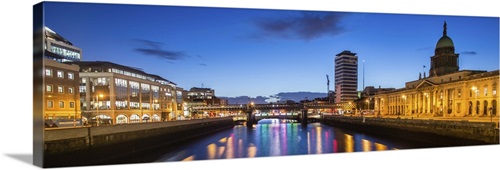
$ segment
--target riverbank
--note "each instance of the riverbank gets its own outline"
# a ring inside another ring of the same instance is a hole
[[[435,120],[429,119],[425,120],[421,119],[382,118],[373,117],[344,116],[323,116],[322,123],[333,126],[341,127],[384,136],[414,140],[436,144],[438,146],[463,146],[476,145],[499,144],[499,132],[495,122],[480,122],[458,121]]]
[[[132,124],[109,126],[89,127],[62,129],[51,129],[45,131],[44,160],[44,167],[65,167],[78,166],[105,165],[119,163],[120,158],[129,157],[134,154],[163,147],[170,147],[175,144],[190,139],[206,135],[225,129],[231,128],[234,126],[232,118],[212,118],[210,119],[164,122],[137,124]]]

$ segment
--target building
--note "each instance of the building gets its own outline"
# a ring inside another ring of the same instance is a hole
[[[211,99],[215,98],[215,90],[210,88],[202,88],[194,87],[190,89],[188,93],[188,98],[191,100],[200,100]]]
[[[357,94],[358,74],[358,56],[350,51],[346,50],[336,55],[335,60],[335,103],[339,103],[353,101],[358,98]]]
[[[104,61],[82,61],[71,63],[80,66],[79,81],[79,87],[80,97],[83,119],[88,123],[99,126],[99,125],[120,124],[148,122],[155,122],[173,120],[178,114],[183,113],[177,109],[182,109],[182,91],[172,82],[157,75],[147,73],[139,69]],[[181,99],[178,100],[180,94]]]
[[[375,107],[375,104],[373,96],[378,93],[386,92],[391,91],[396,89],[394,88],[381,88],[380,85],[377,89],[373,86],[366,86],[362,92],[360,92],[359,100],[358,98],[355,103],[356,103],[356,112],[366,114],[373,114],[373,111]],[[357,112],[360,111],[362,112]]]
[[[458,54],[455,54],[455,47],[453,41],[447,34],[447,26],[445,21],[443,31],[443,35],[438,41],[435,48],[435,55],[431,57],[431,67],[429,70],[429,77],[421,77],[417,80],[406,82],[405,87],[398,89],[376,93],[374,96],[375,102],[375,113],[383,115],[390,115],[420,117],[489,117],[498,116],[498,94],[499,70],[490,71],[476,70],[459,70],[458,58]]]
[[[81,125],[81,112],[79,99],[80,95],[78,91],[79,83],[79,66],[67,62],[81,60],[82,56],[82,52],[80,48],[76,47],[69,41],[47,27],[44,27],[43,34],[44,39],[43,42],[43,72],[43,85],[44,89],[43,94],[43,117],[45,121],[45,127],[79,126]]]
[[[215,96],[215,90],[210,88],[204,88],[192,87],[188,92],[188,101],[191,103],[197,103],[197,105],[200,105],[200,103],[203,105],[225,105],[227,102],[227,100],[222,100],[219,98]]]

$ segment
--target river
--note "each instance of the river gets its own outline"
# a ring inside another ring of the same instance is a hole
[[[166,153],[162,153],[155,162],[162,162],[204,160],[242,158],[262,157],[296,155],[322,154],[335,153],[378,151],[420,148],[433,147],[428,145],[412,141],[407,141],[399,139],[392,139],[385,137],[379,137],[359,132],[351,131],[317,123],[310,123],[305,126],[299,123],[289,123],[276,119],[265,119],[260,121],[252,127],[248,127],[243,125],[238,125],[233,128],[218,132],[206,137],[200,138],[196,140],[178,145],[175,149],[171,149]]]

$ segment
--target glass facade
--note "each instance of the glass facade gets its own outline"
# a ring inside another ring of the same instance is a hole
[[[128,99],[127,84],[128,86],[127,80],[115,78],[115,89],[116,101],[115,103],[116,109],[128,109]]]
[[[65,47],[55,44],[51,44],[50,51],[56,54],[58,54],[68,59],[68,60],[75,61],[80,61],[81,59],[81,55],[79,51]]]
[[[139,104],[140,100],[139,96],[140,88],[140,84],[137,82],[129,81],[130,88],[130,92],[129,96],[130,100],[130,109],[139,109]]]
[[[150,91],[150,86],[149,84],[145,84],[141,83],[141,105],[142,109],[149,109],[150,107],[150,103],[151,101],[150,96],[151,98]]]

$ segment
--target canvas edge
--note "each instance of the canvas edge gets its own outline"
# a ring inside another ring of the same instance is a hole
[[[44,134],[43,125],[43,84],[44,80],[43,75],[43,40],[44,10],[44,6],[43,1],[34,5],[33,6],[33,83],[33,137],[33,155],[32,160],[34,166],[44,167],[43,158],[44,139],[43,138]]]

